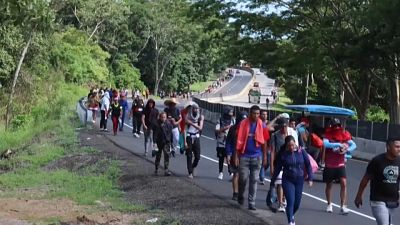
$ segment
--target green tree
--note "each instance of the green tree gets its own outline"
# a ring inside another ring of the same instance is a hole
[[[16,65],[8,101],[7,105],[6,122],[6,127],[7,129],[12,115],[13,98],[20,71],[28,50],[36,34],[50,31],[53,24],[54,15],[49,6],[49,2],[44,0],[31,1],[29,0],[18,0],[14,1],[0,0],[0,9],[1,11],[0,20],[2,24],[11,24],[19,29],[24,41],[24,44]]]
[[[89,40],[86,34],[73,28],[71,28],[66,31],[55,35],[55,41],[54,45],[55,47],[52,52],[53,63],[54,67],[64,75],[65,81],[78,84],[93,83],[102,83],[107,82],[110,78],[106,60],[109,58],[109,54],[101,49],[97,44]]]

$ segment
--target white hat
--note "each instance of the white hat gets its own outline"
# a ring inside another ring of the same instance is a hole
[[[290,117],[288,113],[282,113],[281,116],[282,114],[282,118],[289,119],[290,119]]]

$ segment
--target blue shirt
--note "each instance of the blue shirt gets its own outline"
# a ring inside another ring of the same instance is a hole
[[[257,148],[254,136],[255,137],[256,126],[257,124],[256,122],[252,122],[250,125],[250,127],[249,136],[247,140],[245,152],[244,151],[243,157],[254,158],[263,156],[262,155],[262,148],[260,144]],[[263,129],[267,127],[265,126],[267,125],[263,124]]]
[[[121,99],[120,98],[119,103],[123,108],[123,112],[125,115],[126,110],[129,108],[128,103],[126,99]]]

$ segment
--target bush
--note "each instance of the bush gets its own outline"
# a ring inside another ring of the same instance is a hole
[[[377,122],[385,122],[389,121],[389,116],[387,112],[379,106],[375,105],[372,105],[368,110],[367,115],[367,119],[368,121]]]

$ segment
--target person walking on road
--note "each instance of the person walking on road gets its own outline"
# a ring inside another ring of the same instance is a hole
[[[107,132],[107,123],[108,113],[110,105],[110,103],[109,92],[105,92],[101,100],[101,114],[100,125],[100,129],[105,132]]]
[[[184,154],[185,150],[185,146],[187,146],[186,139],[186,123],[185,119],[182,119],[179,124],[179,133],[180,131],[179,139],[180,153],[183,154]],[[190,110],[191,106],[194,103],[190,101],[186,103],[180,113],[181,117],[182,118],[186,118],[186,117]]]
[[[125,118],[129,107],[128,105],[128,101],[127,101],[125,92],[121,92],[120,97],[119,103],[122,108],[121,124],[120,122],[119,125],[119,131],[121,131],[122,133],[124,126],[125,122]]]
[[[363,204],[362,197],[364,190],[370,181],[370,204],[372,213],[375,218],[378,225],[386,225],[393,224],[392,217],[394,215],[395,209],[399,207],[399,182],[400,178],[399,174],[400,168],[400,137],[388,139],[386,143],[386,152],[375,157],[370,161],[367,167],[366,172],[362,179],[354,202],[358,209]]]
[[[276,163],[275,158],[279,153],[281,149],[285,142],[285,138],[288,136],[293,136],[295,140],[297,146],[299,146],[297,132],[289,126],[289,122],[290,116],[286,113],[278,115],[278,119],[275,121],[278,125],[279,129],[272,134],[271,141],[271,154],[270,173],[274,175],[274,168]],[[282,176],[283,172],[281,171],[277,178],[275,182],[277,198],[278,198],[278,212],[285,212],[285,208],[284,197],[282,186]]]
[[[271,152],[267,151],[267,156],[266,165],[262,166],[259,173],[259,178],[260,184],[264,185],[266,181],[265,179],[266,175],[266,170],[267,172],[270,162],[270,153]],[[268,120],[268,112],[265,110],[261,110],[261,113],[260,118],[262,121],[267,127],[268,128],[267,124]],[[268,141],[267,143],[267,148],[268,146]]]
[[[219,160],[219,172],[218,179],[221,180],[223,179],[223,169],[224,163],[227,158],[225,147],[226,143],[227,136],[230,128],[235,124],[235,121],[233,115],[233,108],[231,107],[224,107],[223,112],[221,117],[216,125],[215,130],[215,134],[217,142],[217,148],[216,146],[217,156]]]
[[[157,121],[158,116],[159,112],[158,111],[155,107],[155,102],[153,99],[149,99],[146,104],[143,115],[142,116],[142,121],[144,133],[144,144],[145,152],[144,154],[146,157],[149,150],[149,148],[154,148],[153,132],[154,132],[153,126]]]
[[[141,133],[142,119],[142,117],[144,109],[144,104],[142,98],[141,100],[139,94],[135,99],[132,105],[130,116],[132,119],[133,131],[132,129],[133,135],[137,138],[139,138]]]
[[[173,126],[173,139],[172,148],[171,152],[172,156],[175,156],[175,151],[178,151],[180,147],[179,144],[179,123],[181,122],[182,118],[179,110],[176,106],[179,102],[174,98],[165,101],[164,104],[166,107],[163,111],[167,113],[167,117],[170,122]]]
[[[99,102],[100,102],[97,91],[95,90],[94,90],[90,92],[92,93],[90,95],[89,93],[88,102],[88,110],[92,111],[92,121],[94,125],[96,122],[96,115],[99,108]]]
[[[284,145],[281,147],[280,154],[277,155],[276,162],[276,166],[273,175],[271,179],[271,185],[273,185],[277,178],[280,172],[283,171],[282,178],[282,185],[284,194],[286,198],[287,204],[286,209],[286,213],[289,225],[295,225],[294,216],[300,205],[305,177],[304,170],[308,171],[307,172],[307,180],[310,187],[312,186],[313,174],[310,162],[307,154],[305,150],[300,147],[296,145],[295,138],[292,136],[287,136],[284,141],[285,141]]]
[[[327,128],[325,132],[323,142],[325,149],[325,167],[323,173],[323,180],[326,185],[325,192],[328,205],[327,204],[326,212],[333,213],[332,200],[332,191],[333,183],[336,179],[340,181],[340,192],[341,206],[340,213],[344,215],[348,214],[349,210],[346,205],[347,199],[347,181],[346,177],[345,156],[346,152],[350,152],[356,149],[356,145],[352,139],[351,134],[342,127],[339,119],[335,118],[331,127]]]
[[[111,116],[113,127],[113,133],[115,137],[117,134],[119,122],[121,119],[123,107],[120,105],[117,97],[116,96],[113,100],[111,105],[110,108],[109,115],[111,112]],[[108,114],[107,117],[109,116]]]
[[[238,203],[243,206],[244,202],[244,194],[247,182],[249,179],[248,204],[248,210],[256,210],[255,203],[257,188],[257,176],[261,168],[261,164],[266,165],[267,143],[269,139],[269,131],[259,118],[260,112],[259,106],[253,105],[250,109],[250,116],[241,122],[238,129],[238,133],[236,147],[235,165],[239,167],[239,184]],[[263,156],[264,154],[264,160],[262,163]]]
[[[169,159],[171,151],[172,137],[172,131],[173,127],[172,126],[167,120],[167,116],[165,112],[161,112],[159,115],[159,119],[157,121],[154,125],[154,136],[156,140],[158,151],[156,152],[155,167],[155,174],[158,174],[158,171],[161,158],[162,154],[164,154],[164,171],[165,169],[164,175],[170,177],[171,173],[168,168],[169,166]]]
[[[187,166],[189,178],[193,179],[193,172],[199,163],[201,151],[200,148],[200,136],[203,128],[204,118],[201,114],[199,110],[199,106],[195,103],[193,103],[188,114],[187,115],[185,120],[187,125],[186,140],[187,145],[186,152],[187,162]],[[194,160],[193,158],[194,155]]]
[[[226,152],[228,159],[228,169],[231,174],[233,174],[232,179],[232,185],[233,195],[232,200],[238,201],[238,195],[239,189],[238,185],[239,179],[239,169],[237,165],[236,166],[234,161],[236,157],[237,151],[236,153],[237,133],[240,122],[248,117],[248,113],[244,111],[245,112],[242,112],[237,116],[235,125],[232,126],[229,130],[226,141]]]

